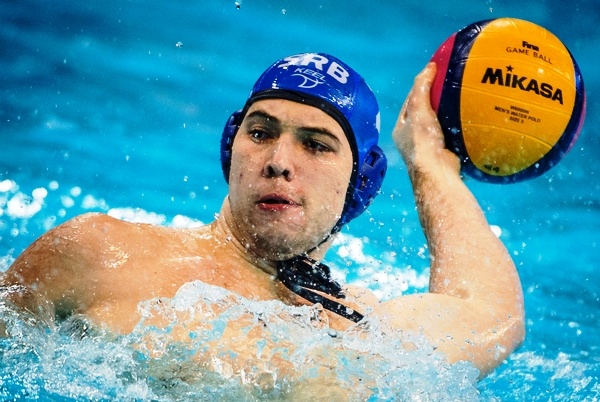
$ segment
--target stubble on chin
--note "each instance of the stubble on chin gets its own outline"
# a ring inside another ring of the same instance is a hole
[[[290,234],[278,233],[273,230],[260,233],[252,232],[250,236],[252,244],[248,244],[253,249],[253,253],[265,259],[279,261],[288,259],[303,253],[315,246],[313,239],[303,239],[300,232],[294,235]]]
[[[256,216],[249,211],[245,213],[232,214],[239,217],[234,226],[238,235],[237,237],[247,252],[259,258],[274,261],[280,261],[292,258],[315,248],[328,238],[329,232],[323,228],[328,226],[322,222],[323,219],[315,219],[318,224],[312,224],[303,220],[282,218],[278,219],[266,219],[262,216]]]

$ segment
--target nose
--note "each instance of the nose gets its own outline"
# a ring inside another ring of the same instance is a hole
[[[288,139],[284,138],[286,136],[280,136],[269,151],[269,154],[264,166],[263,173],[265,177],[270,178],[282,177],[288,181],[292,180],[294,175],[293,148],[293,144]]]

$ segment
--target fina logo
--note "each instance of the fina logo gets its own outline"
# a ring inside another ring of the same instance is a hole
[[[283,63],[278,66],[278,68],[288,68],[294,66],[296,67],[291,76],[297,76],[303,79],[302,83],[297,87],[307,89],[314,88],[320,84],[325,83],[328,75],[342,84],[348,83],[349,72],[343,67],[335,61],[330,62],[325,56],[317,54],[305,54],[285,58]],[[313,67],[314,69],[308,67]]]

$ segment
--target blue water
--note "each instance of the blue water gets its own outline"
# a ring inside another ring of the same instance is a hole
[[[102,211],[127,219],[184,226],[212,220],[228,190],[220,172],[218,145],[221,129],[230,113],[240,107],[257,75],[274,60],[295,52],[322,51],[334,54],[360,70],[378,96],[382,113],[382,145],[391,162],[382,194],[365,214],[346,228],[341,242],[326,257],[349,282],[364,283],[384,297],[427,290],[427,254],[405,170],[388,135],[415,74],[422,68],[438,45],[454,31],[476,20],[508,16],[530,20],[551,30],[569,47],[583,72],[588,98],[587,119],[578,143],[560,164],[539,179],[505,186],[468,182],[515,260],[524,286],[528,333],[524,345],[489,377],[476,384],[468,368],[442,366],[432,374],[413,368],[381,383],[380,399],[393,399],[390,383],[407,391],[404,395],[427,395],[436,400],[547,400],[596,401],[600,399],[600,269],[598,260],[600,235],[600,148],[597,92],[599,88],[600,7],[594,0],[533,2],[488,0],[388,2],[384,5],[365,1],[289,1],[255,0],[231,1],[63,1],[4,0],[0,7],[0,268],[5,270],[13,259],[45,230],[85,211]],[[156,382],[152,373],[188,352],[176,349],[154,364],[130,351],[131,338],[107,340],[107,334],[91,335],[75,342],[70,322],[60,327],[14,318],[23,337],[0,343],[0,399],[102,400],[124,395],[134,400],[208,399],[218,391],[224,399],[265,399],[218,377],[184,386]],[[387,363],[369,362],[363,369],[383,369]]]

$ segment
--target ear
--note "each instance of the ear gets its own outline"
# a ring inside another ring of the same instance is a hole
[[[238,110],[231,115],[227,121],[223,130],[220,147],[222,170],[226,181],[228,184],[231,164],[231,157],[233,142],[241,122],[242,110]]]
[[[358,171],[352,197],[347,203],[346,210],[344,215],[338,224],[340,227],[363,213],[371,203],[378,193],[383,182],[387,168],[387,160],[383,151],[379,146],[374,145],[367,153]]]

